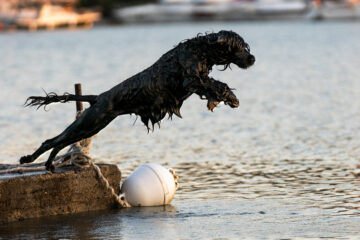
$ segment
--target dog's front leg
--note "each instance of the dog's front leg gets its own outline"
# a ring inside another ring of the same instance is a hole
[[[201,99],[207,99],[208,101],[207,106],[209,110],[213,111],[213,110],[222,100],[226,104],[232,107],[239,107],[239,102],[237,98],[227,84],[221,82],[209,77],[204,77],[200,79],[193,78],[193,81],[188,84],[188,88],[194,93],[200,96]]]

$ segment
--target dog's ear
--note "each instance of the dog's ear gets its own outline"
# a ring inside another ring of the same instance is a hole
[[[226,41],[226,40],[225,36],[221,35],[219,35],[216,42],[220,44],[227,42]]]
[[[208,41],[210,44],[214,44],[218,43],[221,44],[226,42],[226,38],[223,34],[219,33],[217,34],[216,35],[209,38]]]

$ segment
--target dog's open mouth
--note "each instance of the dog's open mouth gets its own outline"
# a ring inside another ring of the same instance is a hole
[[[229,107],[235,108],[239,107],[239,102],[236,98],[236,101],[234,101],[228,102],[230,101],[224,102],[225,104],[231,106]]]
[[[231,108],[235,108],[239,107],[239,103],[238,99],[233,99],[230,101],[227,100],[223,101],[225,105],[227,105],[231,107]],[[212,100],[208,100],[207,105],[208,110],[213,111],[216,106],[220,104],[220,101]]]

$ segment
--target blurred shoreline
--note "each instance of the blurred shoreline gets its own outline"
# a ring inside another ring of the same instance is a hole
[[[360,18],[360,5],[358,0],[334,0],[330,1],[320,0],[296,0],[292,1],[284,0],[212,0],[195,1],[187,0],[163,0],[159,2],[132,0],[125,4],[115,0],[108,3],[93,1],[93,4],[82,4],[80,0],[54,0],[50,1],[40,0],[12,0],[5,2],[0,2],[0,32],[25,29],[30,31],[43,30],[52,30],[56,28],[90,28],[94,26],[99,26],[119,24],[143,24],[185,22],[210,22],[217,21],[221,22],[234,21],[315,21],[322,20],[341,21],[348,20],[357,22]]]

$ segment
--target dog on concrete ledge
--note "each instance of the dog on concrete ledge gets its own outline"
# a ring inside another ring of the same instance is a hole
[[[109,90],[99,95],[90,95],[78,96],[70,94],[58,95],[51,93],[44,97],[32,96],[28,98],[26,106],[36,106],[40,107],[55,102],[81,101],[89,102],[91,106],[78,118],[59,135],[42,143],[40,147],[31,155],[23,156],[20,160],[20,164],[32,162],[45,152],[52,149],[46,164],[46,170],[55,171],[52,162],[59,151],[69,145],[86,138],[93,136],[105,127],[119,115],[128,114],[135,114],[139,116],[149,131],[149,122],[153,125],[158,123],[168,114],[170,118],[174,115],[181,117],[180,109],[184,100],[194,93],[207,100],[207,108],[212,111],[220,101],[233,108],[239,107],[239,101],[228,85],[209,77],[209,73],[214,65],[225,65],[224,70],[232,63],[241,68],[246,69],[254,64],[255,58],[250,52],[249,45],[237,33],[230,31],[221,31],[217,33],[204,34],[182,42],[164,55],[150,67],[115,86]]]

